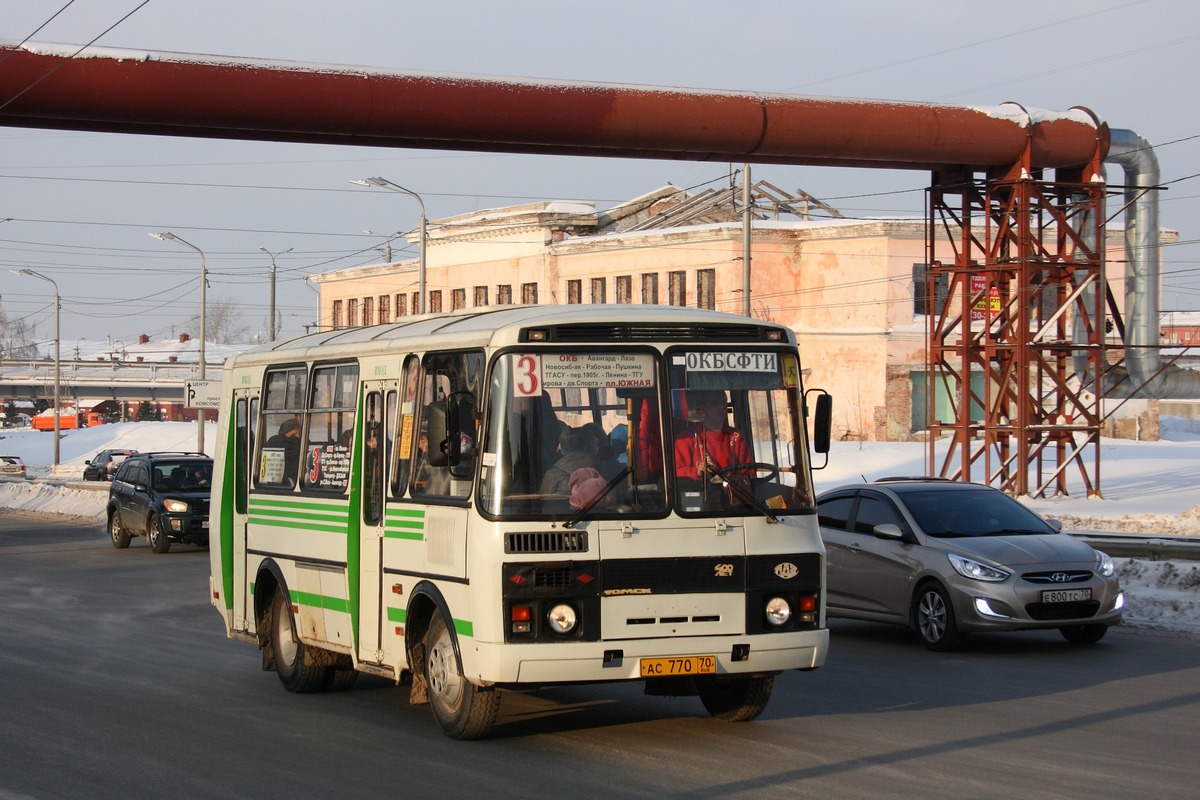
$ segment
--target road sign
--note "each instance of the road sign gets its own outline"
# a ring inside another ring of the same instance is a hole
[[[184,394],[185,408],[206,409],[218,409],[220,404],[221,381],[206,381],[186,381]]]

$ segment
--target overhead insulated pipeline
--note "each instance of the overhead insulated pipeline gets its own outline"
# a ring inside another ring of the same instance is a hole
[[[1115,398],[1174,399],[1200,399],[1200,372],[1163,364],[1160,349],[1161,240],[1159,221],[1159,167],[1152,144],[1132,130],[1111,129],[1110,146],[1105,162],[1119,165],[1124,169],[1125,257],[1125,367],[1108,367],[1102,377],[1103,396]],[[1087,356],[1078,354],[1075,361],[1075,372],[1083,377],[1087,386],[1096,388],[1096,376],[1087,374]],[[1073,335],[1076,342],[1087,342],[1087,332],[1082,320],[1076,317]],[[1091,308],[1096,287],[1090,287],[1082,302]]]
[[[1028,112],[1014,104],[990,108],[653,87],[445,75],[355,67],[97,48],[75,55],[76,46],[0,42],[0,125],[180,136],[473,151],[934,170],[950,165],[1005,168],[1027,157],[1032,169],[1085,165],[1106,145],[1106,129],[1085,110]]]

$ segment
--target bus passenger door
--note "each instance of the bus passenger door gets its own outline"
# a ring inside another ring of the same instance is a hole
[[[358,656],[360,661],[380,664],[383,659],[381,640],[384,607],[382,567],[388,473],[394,443],[398,395],[397,382],[375,382],[364,384],[364,401],[357,431],[361,457],[361,483],[359,515],[359,569],[358,588],[359,604]]]
[[[230,553],[223,555],[225,562],[223,567],[232,577],[232,596],[233,626],[235,630],[250,631],[254,624],[252,601],[249,585],[252,578],[247,575],[247,533],[249,493],[253,471],[251,467],[258,421],[259,401],[256,390],[238,388],[234,393],[234,437],[232,457],[233,463],[232,485],[225,490],[233,493],[233,509]]]

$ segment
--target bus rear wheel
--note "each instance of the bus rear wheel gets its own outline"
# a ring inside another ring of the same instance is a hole
[[[772,693],[774,676],[754,677],[703,676],[696,678],[697,692],[705,708],[714,718],[736,722],[752,720],[764,711]]]
[[[290,602],[282,589],[277,589],[272,602],[270,630],[272,649],[277,674],[285,689],[294,693],[308,693],[323,690],[326,678],[326,665],[317,663],[309,649],[297,636]]]
[[[425,638],[425,672],[431,709],[435,719],[446,735],[455,739],[474,739],[486,736],[493,726],[499,710],[499,695],[495,690],[478,687],[466,680],[460,669],[449,627],[441,613],[434,615]]]

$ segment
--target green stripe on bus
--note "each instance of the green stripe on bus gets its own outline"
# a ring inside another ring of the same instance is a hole
[[[397,539],[419,541],[423,541],[424,537],[423,531],[400,531],[384,530],[384,537],[390,539]]]
[[[298,499],[251,497],[250,502],[251,509],[285,509],[299,511],[322,511],[328,513],[349,513],[350,509],[348,500],[339,500],[334,503],[313,503]]]
[[[454,619],[453,624],[454,630],[458,635],[473,638],[473,625],[470,621]],[[405,609],[388,606],[387,609],[387,620],[392,623],[403,624],[406,622],[406,613]]]
[[[330,533],[344,535],[348,533],[346,524],[326,525],[317,524],[310,521],[302,525],[298,525],[292,522],[269,519],[270,518],[248,517],[248,523],[268,527],[287,528],[291,530]]]
[[[350,605],[347,600],[314,593],[291,591],[291,598],[293,603],[301,605],[346,613],[350,613]]]

